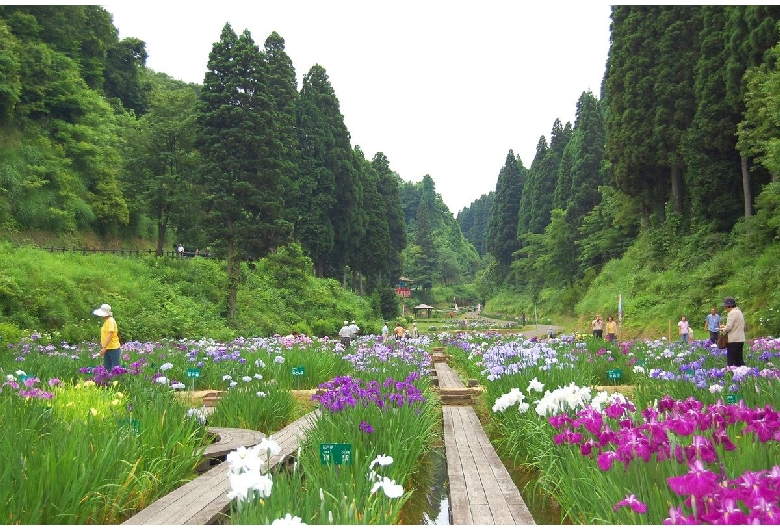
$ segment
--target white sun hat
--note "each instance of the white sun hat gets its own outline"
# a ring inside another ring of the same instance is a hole
[[[97,316],[103,317],[112,316],[112,309],[110,305],[106,304],[102,304],[101,307],[93,311],[93,314]]]

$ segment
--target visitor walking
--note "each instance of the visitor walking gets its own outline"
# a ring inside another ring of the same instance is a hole
[[[737,306],[735,299],[731,297],[726,297],[723,304],[727,311],[726,324],[720,326],[720,330],[728,334],[727,348],[727,366],[744,366],[743,356],[743,352],[745,337],[745,322],[743,313]]]
[[[383,325],[382,330],[381,330],[383,342],[386,342],[389,336],[389,331],[388,324],[386,321]]]
[[[415,339],[419,338],[419,332],[416,323],[413,323],[413,325],[411,333],[411,338]]]
[[[111,306],[107,304],[102,304],[99,308],[93,311],[94,315],[99,316],[103,318],[103,323],[101,327],[100,338],[101,349],[99,354],[103,355],[103,365],[106,370],[110,371],[115,367],[120,365],[121,350],[118,327],[116,320],[114,319]]]
[[[685,315],[681,315],[681,319],[678,323],[678,328],[681,342],[685,343],[689,343],[689,336],[690,326]]]
[[[603,329],[604,323],[600,315],[597,315],[595,319],[592,322],[592,326],[593,334],[594,338],[598,338],[599,339],[603,338]]]
[[[351,332],[351,328],[348,321],[344,321],[343,325],[338,334],[341,342],[345,349],[349,348],[350,344]]]
[[[397,321],[394,331],[396,339],[402,339],[404,336],[405,331],[403,327]]]
[[[705,319],[705,330],[709,331],[710,336],[710,340],[712,344],[717,344],[719,331],[720,327],[720,316],[714,307],[711,310],[710,314],[707,315]]]
[[[350,324],[350,337],[353,342],[357,340],[357,336],[360,330],[355,321],[356,320],[352,320]]]

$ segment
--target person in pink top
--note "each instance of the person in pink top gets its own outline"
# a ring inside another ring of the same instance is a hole
[[[689,339],[690,325],[685,315],[682,315],[681,319],[678,323],[678,328],[680,336],[681,342],[685,343],[689,343]]]

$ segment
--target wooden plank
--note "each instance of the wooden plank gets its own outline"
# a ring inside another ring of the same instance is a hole
[[[229,509],[230,501],[227,496],[230,487],[228,475],[229,467],[228,462],[224,462],[158,500],[123,523],[129,525],[194,524],[210,524],[216,522]],[[319,417],[320,411],[316,410],[298,419],[270,437],[282,447],[280,454],[272,457],[267,465],[272,468],[282,461],[286,460],[297,451],[300,442],[305,438],[306,430]]]
[[[518,490],[485,433],[473,408],[444,405],[442,408],[446,457],[450,487],[450,502],[452,517],[452,524],[535,524]]]

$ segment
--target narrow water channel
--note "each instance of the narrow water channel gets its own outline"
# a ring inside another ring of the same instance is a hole
[[[450,525],[449,485],[445,450],[441,438],[423,458],[417,473],[412,478],[412,486],[416,491],[402,509],[400,523],[418,525]],[[569,520],[562,518],[560,509],[555,501],[534,488],[537,477],[535,473],[502,458],[504,464],[522,495],[525,502],[537,525],[558,525],[573,524]]]

